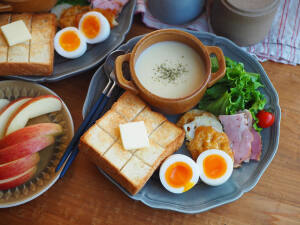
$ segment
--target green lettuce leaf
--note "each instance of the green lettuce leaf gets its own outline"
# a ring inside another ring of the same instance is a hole
[[[257,112],[263,109],[266,103],[266,100],[262,94],[260,93],[259,88],[263,86],[260,81],[260,75],[256,73],[247,72],[245,71],[243,63],[237,62],[225,56],[226,64],[226,73],[224,77],[214,85],[210,88],[208,88],[202,100],[200,101],[198,106],[200,109],[208,111],[216,115],[228,114],[234,114],[240,111],[247,109],[250,111],[253,117],[254,121],[253,127],[258,131],[262,130],[257,125],[258,121],[256,117]],[[218,69],[217,59],[214,57],[211,58],[212,68],[213,73]]]

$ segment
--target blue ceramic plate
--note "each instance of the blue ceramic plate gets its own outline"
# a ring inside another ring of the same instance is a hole
[[[67,59],[62,57],[55,52],[54,63],[54,70],[52,75],[48,76],[7,76],[7,78],[18,79],[27,81],[40,82],[55,82],[82,73],[91,69],[98,65],[109,53],[120,45],[124,40],[127,34],[131,27],[133,17],[135,9],[136,0],[130,0],[125,6],[120,14],[117,19],[118,25],[112,30],[108,39],[101,43],[93,45],[89,45],[86,53],[82,56],[76,59]]]
[[[194,188],[187,192],[179,195],[173,194],[164,189],[160,182],[157,171],[151,178],[140,192],[133,196],[131,195],[112,179],[100,170],[103,173],[129,197],[133,199],[138,200],[151,207],[156,208],[172,210],[185,213],[199,213],[224,204],[229,203],[240,198],[246,192],[250,191],[257,183],[265,170],[272,160],[277,150],[279,140],[281,112],[277,93],[260,63],[256,59],[229,40],[209,33],[189,32],[197,37],[206,45],[218,46],[223,49],[224,55],[238,61],[243,62],[247,71],[258,73],[261,75],[261,80],[265,87],[261,89],[267,100],[266,107],[271,109],[275,114],[276,119],[274,125],[270,128],[262,130],[262,139],[263,147],[261,159],[259,162],[244,163],[241,168],[235,169],[230,179],[223,185],[216,187],[208,186],[200,182]],[[100,95],[100,93],[107,81],[102,67],[100,67],[95,74],[91,81],[89,89],[83,109],[83,116],[85,116],[93,104]],[[139,36],[132,39],[125,44],[118,48],[129,52],[137,42],[143,36]],[[111,104],[115,101],[120,94],[121,90],[119,89],[112,98],[109,103],[107,108],[110,108]],[[178,152],[189,154],[184,144]],[[168,117],[168,119],[174,122],[180,117],[178,116]]]

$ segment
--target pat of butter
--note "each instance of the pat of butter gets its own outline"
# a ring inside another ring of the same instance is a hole
[[[122,139],[123,147],[127,150],[132,150],[147,147],[149,146],[149,141],[146,128],[143,120],[139,122],[132,122],[124,124],[119,124],[120,129],[121,139]]]
[[[31,35],[22,19],[8,24],[1,26],[1,30],[9,46],[12,46],[26,41],[31,39]]]

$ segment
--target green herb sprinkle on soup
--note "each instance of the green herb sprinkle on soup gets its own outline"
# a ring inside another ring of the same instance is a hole
[[[179,98],[187,96],[200,87],[204,79],[204,64],[201,58],[197,52],[189,46],[180,42],[172,41],[164,41],[152,45],[143,51],[138,58],[135,64],[135,71],[138,78],[142,85],[150,92],[158,96],[166,98]]]

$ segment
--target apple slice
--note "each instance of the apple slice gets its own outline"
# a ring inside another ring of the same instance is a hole
[[[39,136],[30,139],[26,141],[19,143],[0,149],[0,164],[2,164],[16,160],[22,158],[39,151],[54,143],[56,139],[52,136]]]
[[[14,101],[13,101],[2,109],[0,111],[0,137],[1,139],[4,135],[5,129],[8,121],[12,114],[13,114],[26,102],[32,99],[28,97],[29,98],[25,97],[27,98],[20,98]]]
[[[38,153],[35,153],[25,157],[8,163],[2,164],[0,166],[0,180],[9,178],[14,177],[22,173],[23,173],[34,166],[39,162],[40,158]]]
[[[21,128],[25,127],[25,126],[29,119],[53,112],[58,111],[60,110],[62,106],[61,101],[57,96],[51,95],[46,95],[42,96],[39,96],[32,99],[21,106],[10,118],[7,124],[5,131],[5,135],[7,135]]]
[[[6,106],[8,105],[10,101],[7,99],[0,99],[0,110],[1,110]]]
[[[40,124],[31,125],[20,129],[0,139],[0,149],[22,142],[26,141],[32,138],[39,136],[53,135],[55,136],[59,135],[63,132],[62,128],[59,124],[53,123],[38,123]]]
[[[0,190],[4,190],[18,186],[28,181],[35,173],[37,169],[37,167],[35,166],[26,171],[14,177],[12,177],[8,179],[1,179],[0,182]]]

